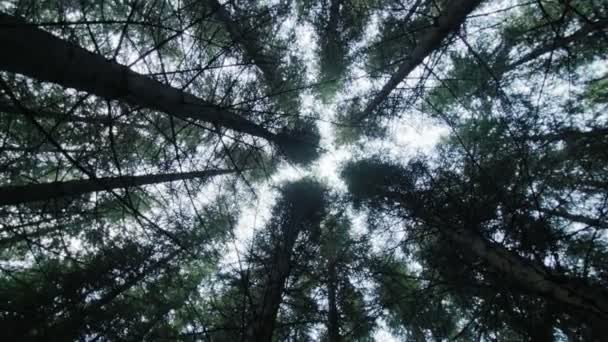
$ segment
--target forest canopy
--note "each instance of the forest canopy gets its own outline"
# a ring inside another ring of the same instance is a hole
[[[176,0],[9,0],[0,2],[0,335],[7,341],[603,341],[608,334],[608,2],[598,0]]]

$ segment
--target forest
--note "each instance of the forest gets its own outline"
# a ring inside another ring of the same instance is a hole
[[[0,7],[0,341],[316,341],[335,342],[358,341],[475,341],[608,342],[608,0],[1,0]]]

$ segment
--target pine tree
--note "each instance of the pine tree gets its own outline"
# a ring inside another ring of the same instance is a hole
[[[390,333],[398,341],[603,341],[608,334],[607,151],[608,84],[606,71],[608,8],[599,1],[357,0],[200,1],[196,0],[103,1],[15,0],[0,2],[0,232],[0,328],[5,339],[19,341],[375,341]]]

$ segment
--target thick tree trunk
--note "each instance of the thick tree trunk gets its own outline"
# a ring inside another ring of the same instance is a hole
[[[478,6],[481,0],[451,0],[446,9],[436,20],[436,25],[428,30],[420,39],[419,42],[411,54],[399,67],[397,71],[382,88],[378,94],[372,99],[364,110],[359,116],[357,121],[361,121],[371,115],[381,103],[385,101],[390,94],[416,67],[422,63],[424,59],[441,46],[441,44],[450,34],[458,29],[465,20],[467,15]]]
[[[107,59],[54,36],[27,23],[19,18],[0,13],[0,43],[3,48],[0,58],[0,70],[22,74],[43,81],[55,83],[66,87],[88,92],[106,99],[123,100],[134,105],[166,113],[181,118],[199,120],[269,140],[278,143],[275,134],[256,124],[238,115],[181,90],[161,83],[144,75],[131,71],[128,67]]]
[[[291,271],[291,258],[294,246],[300,231],[300,226],[299,222],[294,222],[285,230],[281,241],[279,241],[270,266],[270,273],[264,286],[263,292],[256,309],[252,324],[247,328],[245,339],[246,341],[265,342],[271,342],[275,325],[276,318],[282,298],[285,286],[286,280]]]
[[[534,293],[550,299],[578,311],[591,313],[608,324],[608,294],[605,289],[593,286],[584,281],[555,274],[543,266],[524,259],[503,247],[490,242],[470,231],[465,229],[454,230],[448,227],[440,230],[446,237],[472,252],[487,263],[491,268],[500,273],[507,279]]]
[[[108,177],[84,180],[77,180],[17,186],[6,186],[0,188],[0,205],[12,205],[36,201],[41,201],[68,196],[75,196],[98,191],[104,191],[119,188],[133,187],[137,186],[198,178],[204,178],[236,172],[233,170],[209,170],[205,171],[200,171],[181,173],[158,174],[137,176]]]

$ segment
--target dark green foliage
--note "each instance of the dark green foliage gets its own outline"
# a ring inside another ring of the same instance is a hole
[[[286,129],[278,135],[279,141],[283,141],[280,152],[286,156],[288,160],[298,165],[306,166],[318,158],[320,154],[319,147],[320,136],[316,125],[314,121],[306,120],[297,120],[292,127]]]
[[[581,275],[593,283],[600,284],[604,283],[602,267],[594,268],[593,277],[589,271],[592,254],[600,258],[606,250],[602,243],[589,241],[589,235],[570,234],[563,226],[565,220],[572,222],[586,222],[598,226],[601,221],[585,220],[585,215],[578,216],[545,208],[554,200],[560,201],[562,207],[577,206],[560,193],[562,185],[546,182],[547,177],[564,179],[569,177],[563,168],[564,163],[585,161],[585,155],[594,155],[592,165],[603,158],[593,152],[595,143],[600,143],[598,138],[583,145],[572,143],[572,135],[564,134],[554,137],[565,142],[564,147],[575,146],[581,147],[575,155],[565,154],[548,164],[545,156],[554,156],[556,146],[534,147],[534,141],[518,140],[519,145],[512,142],[514,130],[505,120],[468,120],[451,139],[441,146],[439,157],[432,168],[423,161],[413,161],[404,167],[378,158],[361,160],[347,165],[342,172],[355,204],[365,204],[371,211],[370,221],[378,223],[377,216],[385,213],[402,217],[408,222],[408,244],[403,244],[403,250],[423,265],[422,279],[435,279],[448,286],[446,292],[464,317],[470,314],[466,303],[476,303],[474,307],[508,321],[506,325],[496,325],[491,328],[491,321],[482,320],[484,329],[493,329],[502,336],[527,336],[533,340],[537,338],[529,321],[546,325],[547,334],[552,335],[554,329],[561,329],[568,335],[575,325],[582,328],[577,334],[598,334],[601,328],[592,322],[587,326],[585,313],[568,310],[551,301],[536,297],[508,276],[495,271],[489,263],[463,245],[450,243],[452,234],[446,231],[459,229],[472,230],[489,239],[500,235],[500,244],[507,246],[511,252],[536,262],[552,257],[562,275]],[[576,250],[586,243],[592,243],[584,247],[590,253],[584,267],[570,263]],[[394,308],[411,334],[421,322],[411,320],[412,313]],[[531,192],[525,185],[530,176],[537,178],[544,186],[539,191]],[[573,166],[571,172],[591,171],[590,166]],[[559,327],[556,321],[570,319],[571,327]],[[487,292],[486,287],[499,289],[506,297],[497,297],[494,291]],[[431,301],[422,304],[426,311],[437,307]],[[438,319],[432,322],[441,322],[441,313],[431,311],[430,315]],[[501,309],[513,305],[521,307],[520,312]],[[596,192],[590,189],[579,188],[583,196]],[[435,333],[441,334],[441,328],[427,327]],[[423,319],[425,310],[420,310],[415,317]],[[535,154],[523,154],[533,147]],[[550,306],[551,319],[544,310]],[[596,203],[597,210],[601,210],[601,203]],[[571,186],[581,181],[580,177]]]
[[[355,58],[356,52],[353,45],[362,39],[365,28],[373,14],[375,7],[381,2],[376,0],[360,0],[354,1],[332,0],[317,1],[297,0],[299,18],[311,23],[319,38],[318,50],[319,84],[318,90],[323,102],[330,103],[334,98],[336,94],[343,86],[348,76],[348,72]]]
[[[0,211],[0,331],[6,341],[373,341],[386,332],[403,341],[604,341],[608,335],[608,157],[607,6],[601,1],[354,0],[204,1],[131,1],[13,0],[0,3],[0,106],[0,190],[5,194]],[[101,179],[126,179],[139,175],[171,175],[228,169],[234,172],[205,180],[191,177],[101,188],[92,186]],[[87,193],[54,191],[48,184],[74,185],[82,179]],[[343,185],[330,174],[338,162]],[[446,133],[435,141],[435,129]]]
[[[403,329],[408,339],[419,341],[428,339],[439,340],[446,339],[454,335],[456,326],[454,319],[457,314],[449,303],[450,299],[445,294],[447,290],[440,285],[434,284],[426,285],[405,268],[404,264],[393,260],[379,260],[380,265],[375,270],[378,281],[378,295],[380,303],[388,312],[388,322],[390,327],[398,332]]]

